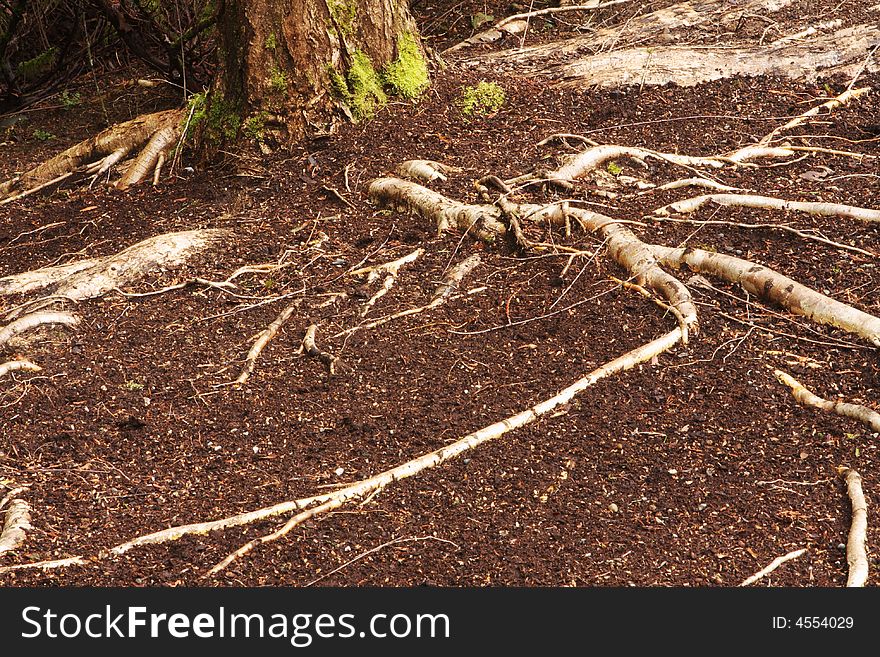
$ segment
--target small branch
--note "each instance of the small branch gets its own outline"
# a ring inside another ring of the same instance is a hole
[[[300,305],[300,300],[297,300],[280,313],[272,323],[260,333],[257,339],[249,351],[247,356],[245,365],[234,384],[240,386],[244,384],[253,372],[257,360],[262,351],[265,347],[276,335],[283,325]]]
[[[869,565],[866,553],[867,512],[867,503],[863,493],[861,476],[856,470],[845,467],[838,467],[838,473],[845,480],[852,506],[852,520],[847,543],[847,558],[849,569],[847,587],[863,587],[867,581],[869,570]]]
[[[800,403],[843,416],[858,420],[867,425],[875,432],[880,432],[880,413],[865,406],[843,402],[832,402],[816,395],[806,388],[798,381],[783,371],[777,369],[773,372],[779,381],[790,388],[795,399]]]
[[[742,582],[739,586],[742,587],[748,586],[754,583],[776,569],[782,564],[786,562],[794,559],[802,555],[807,552],[807,548],[802,548],[775,559],[767,566]]]

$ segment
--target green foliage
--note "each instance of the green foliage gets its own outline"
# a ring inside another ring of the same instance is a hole
[[[464,88],[458,101],[458,105],[465,116],[488,116],[498,111],[504,104],[506,97],[503,87],[494,82],[481,81],[475,86],[468,86]]]
[[[129,380],[124,383],[122,387],[130,391],[137,391],[142,390],[145,386],[142,384],[132,380]]]
[[[287,91],[288,87],[288,80],[286,74],[277,65],[273,64],[269,70],[269,76],[268,80],[270,88],[277,93],[283,93]]]
[[[47,141],[55,139],[56,137],[55,135],[47,131],[40,129],[35,129],[33,132],[33,137],[41,141]]]
[[[607,169],[610,174],[617,176],[622,173],[623,170],[622,167],[615,162],[611,161],[607,166]]]
[[[81,103],[81,95],[77,92],[71,93],[64,89],[61,93],[59,97],[61,103],[65,110],[70,110],[77,106]]]
[[[19,76],[28,81],[33,80],[45,73],[55,64],[58,53],[58,47],[52,47],[32,59],[24,61],[18,64],[17,68],[17,72]]]
[[[376,111],[387,103],[387,97],[382,87],[382,81],[375,70],[369,57],[363,51],[358,51],[353,54],[352,63],[345,77],[329,65],[327,69],[333,91],[350,109],[355,120],[361,120],[371,118]]]
[[[414,98],[421,94],[429,85],[429,77],[427,64],[420,50],[415,36],[408,33],[399,36],[397,42],[398,55],[396,60],[387,66],[382,77],[392,93],[408,99]]]
[[[234,105],[220,96],[215,95],[208,99],[206,92],[192,95],[189,101],[189,106],[191,114],[190,124],[187,130],[186,138],[195,131],[199,130],[205,139],[215,144],[234,141],[241,126],[241,119]]]
[[[267,37],[264,44],[266,49],[273,51],[277,49],[277,39],[274,32]]]
[[[261,112],[248,118],[242,125],[242,131],[247,138],[258,143],[263,143],[264,139],[265,127],[266,120],[268,115],[264,112]]]

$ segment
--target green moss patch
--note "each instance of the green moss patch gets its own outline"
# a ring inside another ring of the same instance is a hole
[[[414,35],[407,33],[398,37],[397,44],[398,55],[396,60],[387,66],[383,73],[383,79],[393,94],[410,99],[419,96],[429,85],[428,67]]]

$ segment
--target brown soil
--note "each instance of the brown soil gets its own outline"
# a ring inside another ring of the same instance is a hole
[[[241,265],[284,262],[283,270],[238,278],[240,297],[198,286],[134,300],[113,294],[75,307],[84,320],[76,330],[46,331],[22,351],[45,369],[0,379],[0,485],[27,485],[34,526],[21,550],[0,556],[0,565],[87,554],[171,525],[210,520],[304,496],[377,473],[549,397],[593,368],[671,329],[675,322],[649,301],[609,281],[625,274],[607,258],[528,257],[457,234],[438,235],[424,220],[371,207],[365,185],[407,158],[435,159],[464,169],[433,188],[474,203],[473,180],[489,173],[508,178],[554,162],[564,147],[536,145],[553,132],[579,133],[600,141],[692,154],[713,154],[752,142],[790,117],[844,90],[848,79],[813,86],[781,79],[734,79],[691,88],[630,88],[608,92],[560,90],[510,75],[497,78],[508,94],[503,108],[490,117],[464,117],[454,102],[463,87],[489,77],[448,67],[419,103],[393,103],[370,122],[344,126],[335,137],[263,157],[256,151],[232,157],[223,168],[183,170],[171,180],[121,193],[79,184],[0,207],[0,276],[118,250],[155,234],[198,227],[230,227],[236,237],[178,272],[159,272],[140,292],[197,277],[222,280]],[[876,350],[837,330],[813,325],[746,297],[740,288],[714,282],[717,291],[694,288],[702,319],[700,335],[650,364],[593,386],[561,412],[388,489],[362,506],[347,507],[259,548],[212,579],[200,579],[208,568],[248,540],[275,530],[278,520],[141,549],[84,567],[0,574],[3,585],[417,585],[734,586],[781,555],[805,546],[809,553],[780,567],[762,583],[789,586],[839,586],[845,583],[849,502],[834,467],[845,464],[860,470],[869,499],[878,479],[877,433],[854,421],[799,406],[771,374],[779,366],[825,397],[872,405],[880,385]],[[633,227],[646,242],[698,246],[748,258],[877,315],[878,260],[775,231],[649,222]],[[3,178],[107,125],[177,101],[175,95],[133,85],[131,72],[119,71],[82,81],[80,106],[32,110],[1,147]],[[818,154],[779,167],[727,170],[718,177],[728,184],[786,198],[875,206],[880,184],[876,160]],[[371,293],[346,273],[356,266],[390,261],[420,246],[426,250],[367,317],[379,317],[427,302],[450,263],[476,252],[484,258],[459,295],[441,308],[343,338],[330,337],[360,321],[359,310]],[[873,94],[796,130],[796,142],[880,156],[875,134],[880,98]],[[880,254],[878,228],[850,220],[738,209],[705,210],[695,217],[759,223],[778,221]],[[462,27],[477,10],[499,17],[511,13],[507,2],[416,3],[427,34],[445,46],[471,33]],[[849,22],[877,18],[860,2],[810,2],[776,16],[781,33],[795,33],[832,11]],[[246,387],[232,388],[254,338],[295,298],[301,308],[263,353]],[[638,196],[599,210],[632,221],[690,191]],[[305,328],[318,323],[318,343],[344,363],[336,375],[298,351]],[[665,181],[683,176],[678,169],[620,161],[624,173]],[[531,237],[602,251],[594,235],[531,232]],[[822,182],[801,177],[824,166],[833,170]],[[867,544],[880,539],[871,509]],[[880,75],[865,75],[858,84],[877,87]],[[56,136],[45,142],[32,136],[37,129]],[[352,204],[343,204],[325,188],[334,188]],[[558,21],[545,29],[572,30]],[[326,304],[339,291],[349,297]]]

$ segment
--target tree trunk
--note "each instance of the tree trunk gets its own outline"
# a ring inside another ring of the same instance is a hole
[[[355,120],[367,118],[386,101],[386,91],[412,97],[427,86],[427,69],[407,0],[226,0],[220,23],[220,67],[207,114],[221,134],[219,141],[227,141],[235,133],[261,142],[270,133],[288,141],[326,133],[343,114]]]

